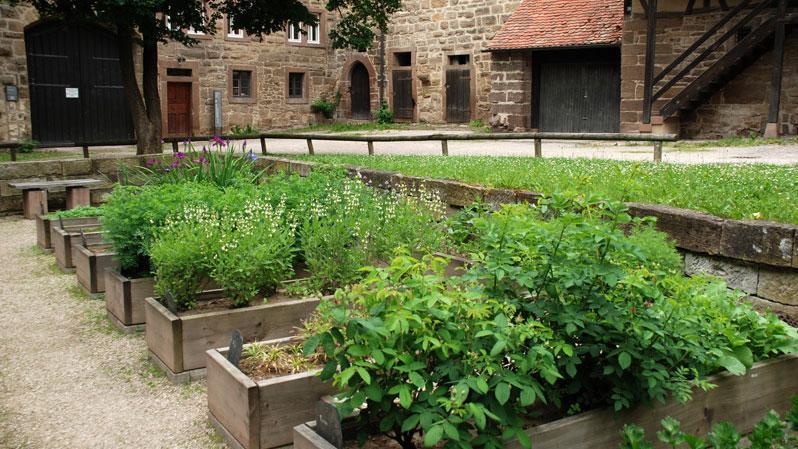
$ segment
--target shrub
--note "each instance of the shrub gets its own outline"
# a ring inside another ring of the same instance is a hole
[[[17,148],[19,153],[31,153],[36,148],[40,145],[40,142],[31,138],[26,138],[18,142],[18,146]]]
[[[249,124],[245,126],[233,125],[231,128],[231,134],[238,137],[242,137],[257,136],[261,134],[260,129],[253,125]]]
[[[316,99],[311,103],[311,109],[313,112],[322,114],[326,119],[330,119],[334,118],[336,110],[340,102],[341,96],[340,92],[336,92],[334,96],[332,101],[323,96]]]
[[[151,185],[146,187],[126,186],[117,186],[110,195],[104,207],[103,220],[103,228],[111,241],[120,263],[120,268],[125,275],[137,277],[151,275],[148,250],[159,227],[163,225],[167,218],[183,210],[187,205],[210,204],[213,198],[220,196],[220,191],[213,185],[187,182],[182,184]]]
[[[394,113],[390,108],[387,102],[383,101],[380,106],[378,110],[374,114],[374,120],[379,124],[390,124],[394,123]]]
[[[94,217],[99,217],[103,216],[104,211],[103,207],[85,206],[80,206],[67,210],[55,211],[44,216],[45,219],[50,220],[57,220],[60,218],[71,218]]]
[[[211,148],[203,147],[201,151],[197,151],[191,142],[185,142],[183,151],[176,153],[170,164],[158,159],[149,159],[144,166],[131,168],[124,166],[120,174],[123,184],[149,185],[154,184],[173,184],[189,182],[207,182],[222,188],[243,184],[253,184],[259,182],[264,173],[255,169],[255,163],[257,157],[252,149],[248,150],[246,140],[243,144],[239,153],[234,145],[230,144],[218,137],[214,137]]]
[[[528,448],[530,443],[523,429],[527,407],[545,400],[544,390],[559,378],[555,358],[574,351],[568,345],[558,342],[544,324],[531,320],[518,321],[518,310],[511,304],[485,297],[443,276],[447,261],[427,255],[422,262],[402,254],[385,269],[372,269],[365,281],[347,293],[339,292],[340,305],[327,312],[334,328],[308,340],[304,352],[311,355],[320,344],[329,361],[320,375],[344,391],[343,413],[348,414],[366,403],[357,418],[364,433],[372,423],[379,423],[379,430],[398,442],[404,448],[415,448],[413,440],[416,433],[424,433],[424,446],[434,446],[444,439],[451,442],[443,447],[503,447],[503,439],[515,437]]]

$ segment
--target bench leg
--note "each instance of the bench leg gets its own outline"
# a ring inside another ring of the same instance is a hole
[[[48,205],[47,190],[25,190],[23,193],[23,214],[26,219],[33,219],[38,214],[44,215],[48,213]]]
[[[86,187],[67,187],[66,190],[66,209],[72,209],[79,206],[86,206],[90,205],[90,189]]]

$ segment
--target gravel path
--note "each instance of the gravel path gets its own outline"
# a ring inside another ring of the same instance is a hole
[[[56,269],[52,255],[42,253],[35,245],[35,222],[15,217],[0,218],[0,366],[0,448],[223,448],[218,438],[206,423],[207,409],[204,383],[198,382],[184,386],[172,386],[147,360],[143,335],[126,336],[112,328],[106,321],[104,301],[91,299],[82,293],[73,274],[65,275]]]

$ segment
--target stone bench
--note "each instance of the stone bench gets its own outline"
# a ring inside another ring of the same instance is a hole
[[[48,203],[47,194],[48,190],[60,188],[65,188],[66,192],[66,208],[71,209],[78,206],[90,204],[90,187],[97,185],[102,184],[102,181],[95,179],[70,179],[68,180],[38,181],[33,181],[11,182],[8,186],[23,191],[23,213],[26,219],[32,219],[38,214],[44,215],[48,213]]]

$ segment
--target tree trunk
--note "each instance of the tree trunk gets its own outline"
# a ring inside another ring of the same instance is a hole
[[[157,87],[157,42],[144,46],[143,77],[144,97],[137,81],[135,70],[133,29],[118,29],[117,38],[123,86],[130,111],[137,140],[137,155],[162,153],[161,134],[161,121],[160,102]]]

